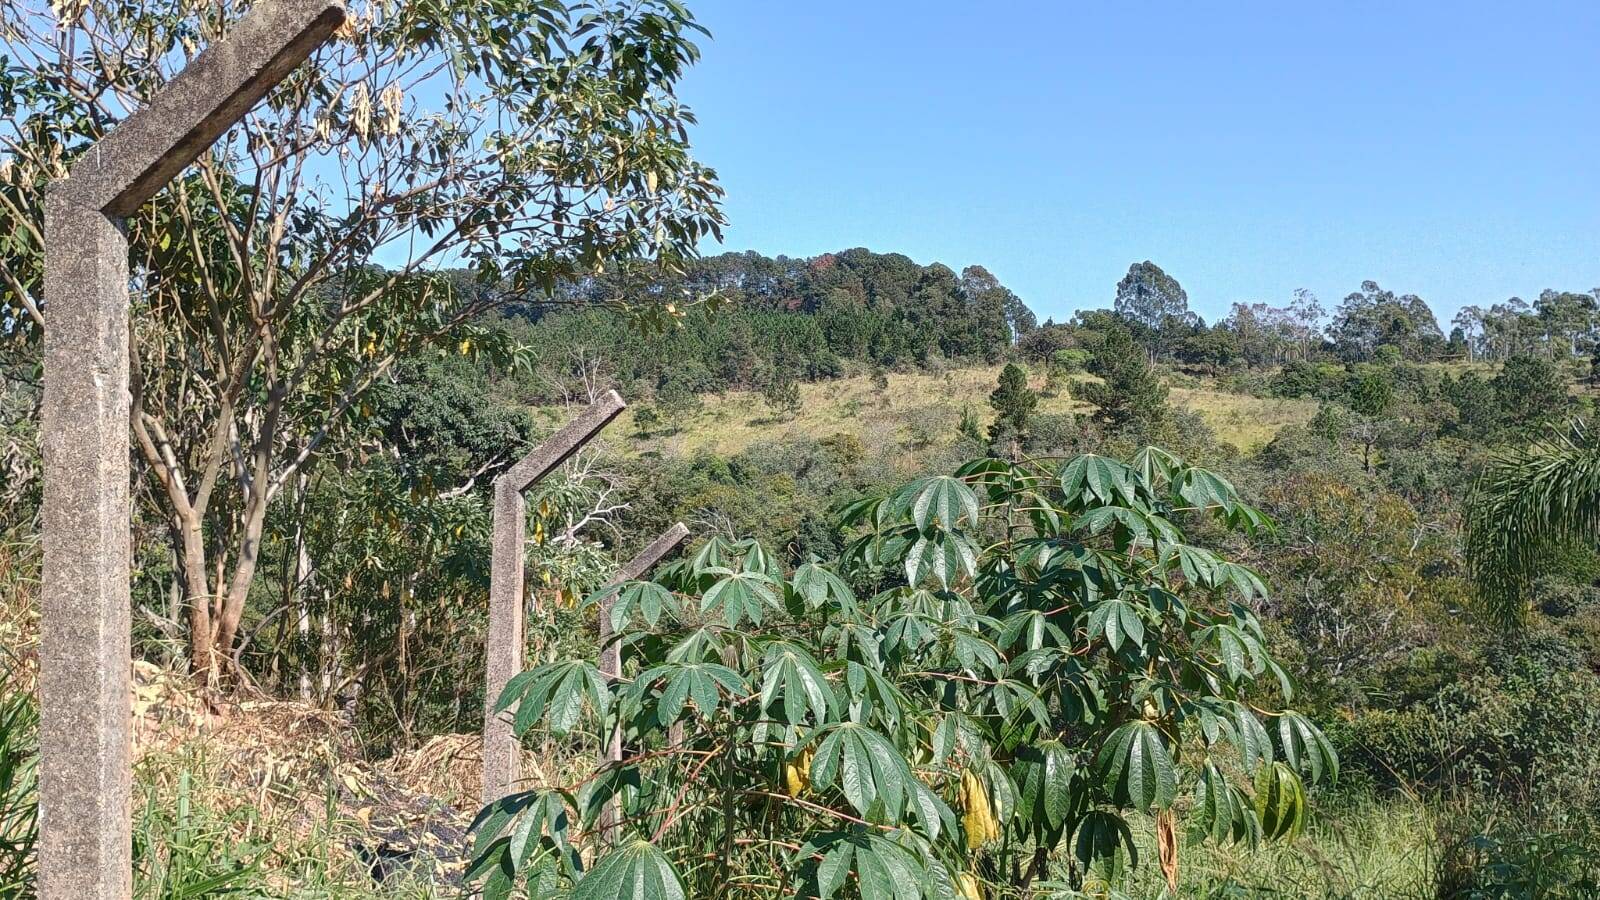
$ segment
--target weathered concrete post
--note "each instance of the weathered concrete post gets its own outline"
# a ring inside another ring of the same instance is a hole
[[[524,666],[524,569],[525,517],[524,490],[564,462],[624,410],[626,404],[615,391],[609,391],[578,416],[495,480],[489,618],[486,646],[485,718],[483,731],[482,796],[485,805],[509,793],[520,778],[520,749],[509,720],[499,715],[495,704],[508,681]]]
[[[131,896],[129,394],[128,247],[121,223],[205,150],[345,21],[339,0],[268,0],[246,14],[223,41],[202,53],[138,111],[112,130],[73,164],[68,177],[50,186],[45,201],[44,296],[48,304],[42,420],[44,498],[40,668],[41,729],[39,895],[44,900],[119,900]]]
[[[612,587],[640,579],[689,535],[688,528],[679,521],[660,535],[618,571],[606,586]],[[601,649],[598,670],[609,681],[614,681],[621,677],[621,648],[612,628],[611,613],[617,596],[613,593],[598,604],[598,632]],[[601,753],[601,763],[621,762],[624,757],[622,728],[618,723]],[[607,833],[620,820],[618,800],[614,796],[604,805],[600,825],[602,833]]]

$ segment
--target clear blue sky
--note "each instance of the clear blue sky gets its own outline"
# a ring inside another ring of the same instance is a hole
[[[1151,258],[1181,280],[1195,309],[1212,321],[1237,300],[1287,301],[1295,287],[1311,288],[1329,309],[1366,279],[1426,298],[1445,323],[1460,305],[1533,297],[1544,287],[1585,290],[1600,286],[1600,2],[1036,2],[687,0],[713,35],[680,92],[702,120],[694,136],[697,156],[720,170],[732,222],[722,249],[805,256],[855,246],[905,253],[918,261],[986,265],[1044,318],[1109,303],[1130,262]]]

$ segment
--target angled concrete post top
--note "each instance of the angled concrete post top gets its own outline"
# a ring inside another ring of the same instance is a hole
[[[39,896],[44,900],[124,900],[131,895],[131,708],[128,334],[128,247],[121,223],[217,139],[344,21],[344,7],[333,0],[266,0],[245,14],[223,41],[208,48],[151,99],[75,160],[66,178],[48,186],[44,207],[44,291],[49,317],[44,337],[44,392],[41,413],[43,464],[43,562],[40,628]]]
[[[565,462],[627,407],[617,391],[608,391],[495,480],[488,632],[486,636],[486,673],[482,760],[482,797],[485,804],[506,796],[520,779],[520,749],[511,724],[495,708],[504,686],[524,667],[524,612],[525,490]]]
[[[657,537],[623,566],[607,583],[606,587],[615,587],[626,582],[639,580],[688,537],[689,529],[679,521]],[[611,622],[611,614],[617,596],[613,593],[598,602],[598,631],[601,648],[598,667],[600,674],[610,680],[621,677],[621,647],[613,640],[614,634]],[[620,750],[615,758],[620,759]]]
[[[222,42],[207,48],[158,92],[148,104],[117,125],[73,164],[68,177],[50,189],[76,205],[119,219],[131,215],[212,144],[331,35],[345,21],[346,11],[341,0],[268,0],[252,7],[232,28]]]
[[[683,522],[677,522],[656,538],[620,569],[608,583],[608,587],[626,582],[640,580],[668,554],[688,537],[690,531]]]
[[[558,467],[591,440],[626,408],[626,403],[617,391],[610,390],[590,404],[578,416],[542,442],[523,458],[498,477],[495,483],[497,491],[523,491]]]

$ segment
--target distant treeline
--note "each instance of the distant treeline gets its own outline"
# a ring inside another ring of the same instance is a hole
[[[1426,301],[1413,294],[1398,294],[1369,279],[1329,312],[1312,292],[1300,289],[1282,306],[1261,302],[1233,304],[1228,315],[1211,326],[1189,309],[1188,296],[1177,280],[1150,261],[1134,264],[1117,287],[1113,309],[1082,310],[1068,323],[1049,323],[1018,340],[1023,356],[1045,362],[1063,350],[1094,351],[1107,329],[1127,329],[1153,360],[1210,371],[1272,367],[1296,362],[1323,361],[1349,364],[1376,361],[1428,362],[1443,359],[1505,359],[1515,356],[1573,357],[1595,355],[1600,348],[1600,287],[1583,293],[1545,289],[1532,304],[1516,297],[1487,308],[1469,305],[1458,312],[1447,337]]]
[[[690,261],[681,277],[615,271],[566,288],[563,298],[581,308],[552,310],[548,304],[511,304],[510,316],[530,323],[527,337],[540,353],[540,380],[554,394],[580,393],[604,382],[669,398],[732,389],[767,390],[784,383],[825,379],[864,369],[922,369],[954,362],[994,362],[1012,357],[1072,369],[1100,349],[1109,331],[1126,331],[1151,361],[1208,373],[1274,368],[1294,363],[1424,362],[1445,359],[1566,358],[1600,353],[1600,288],[1584,293],[1546,289],[1532,304],[1517,298],[1487,308],[1468,306],[1457,314],[1447,335],[1424,299],[1365,282],[1329,311],[1311,291],[1299,290],[1284,303],[1235,303],[1223,319],[1211,324],[1190,309],[1188,296],[1178,280],[1150,261],[1135,263],[1116,286],[1112,308],[1080,310],[1069,322],[1039,324],[1021,299],[980,265],[957,272],[941,264],[920,265],[905,256],[853,249],[806,259],[735,252]],[[657,334],[598,306],[615,299],[651,299],[674,307],[677,325]]]
[[[643,333],[628,320],[602,309],[549,312],[539,306],[513,307],[510,313],[533,322],[545,379],[580,386],[598,376],[628,386],[645,387],[661,396],[733,389],[763,389],[775,381],[824,379],[844,374],[849,368],[921,368],[942,360],[996,361],[1010,353],[1016,340],[1036,328],[1034,313],[1010,290],[979,265],[957,272],[940,264],[920,265],[905,256],[854,249],[807,259],[734,252],[691,261],[682,277],[633,278],[629,273],[608,274],[569,289],[572,298],[595,304],[618,298],[651,296],[684,309],[680,325],[661,334]]]

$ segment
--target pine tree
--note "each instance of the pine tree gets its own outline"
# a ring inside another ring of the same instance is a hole
[[[983,440],[983,434],[976,414],[969,405],[963,405],[961,416],[958,423],[958,435],[981,444]]]
[[[1029,421],[1038,404],[1038,396],[1028,385],[1026,372],[1015,364],[1007,364],[1000,375],[997,388],[990,394],[989,403],[997,412],[997,418],[991,426],[989,434],[991,442],[998,442],[1003,435],[1009,436],[1014,443],[1026,434]]]
[[[1104,343],[1091,361],[1090,371],[1102,378],[1103,382],[1084,384],[1080,392],[1084,399],[1097,407],[1094,419],[1113,431],[1148,430],[1166,417],[1167,390],[1149,364],[1145,355],[1126,330],[1118,328],[1107,331]]]
[[[764,385],[762,393],[764,399],[776,417],[781,419],[791,417],[802,407],[802,399],[798,381],[792,371],[780,367]]]

